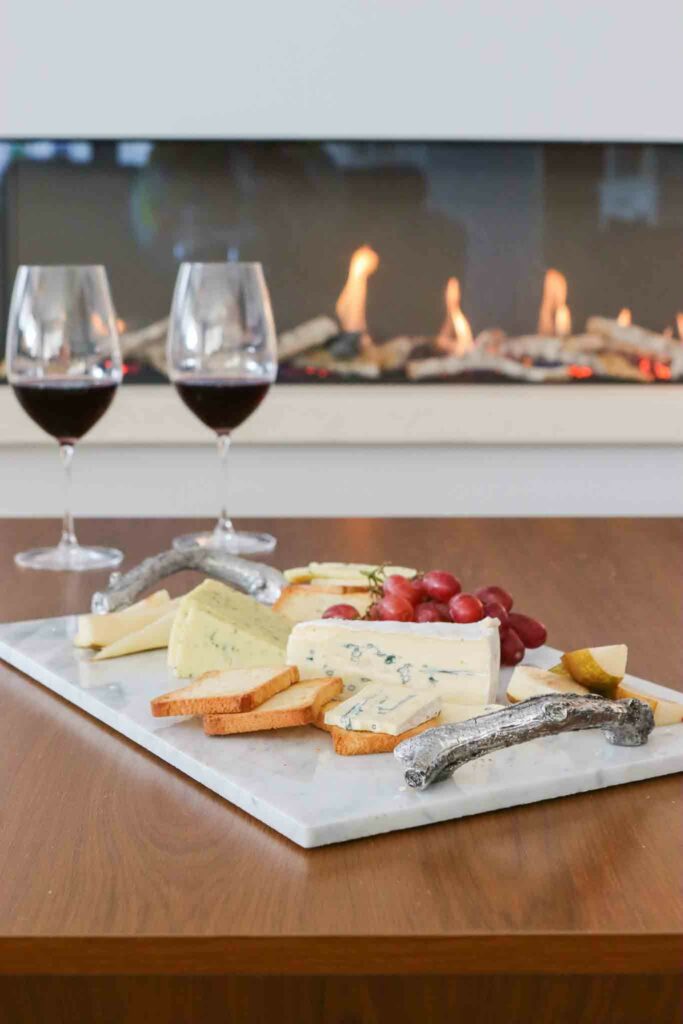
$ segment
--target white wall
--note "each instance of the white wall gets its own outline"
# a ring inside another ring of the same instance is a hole
[[[0,5],[0,136],[83,136],[360,137],[683,140],[683,107],[680,96],[683,7],[679,0],[565,0],[286,0],[166,0],[68,0],[4,0]]]
[[[235,515],[277,516],[528,515],[683,515],[683,449],[672,446],[392,446],[237,446],[232,450],[232,510]],[[75,466],[74,509],[79,515],[214,515],[217,507],[217,465],[213,446],[117,447],[90,444],[77,451]],[[57,515],[61,513],[62,487],[57,454],[52,446],[0,446],[0,515]]]

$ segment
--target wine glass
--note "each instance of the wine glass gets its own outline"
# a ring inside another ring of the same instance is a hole
[[[65,480],[65,507],[61,539],[56,547],[40,548],[16,554],[15,561],[20,566],[33,569],[82,571],[114,567],[121,562],[123,554],[114,548],[80,546],[76,538],[70,504],[71,469],[75,445],[103,415],[111,403],[122,375],[117,328],[106,272],[103,266],[20,266],[17,272],[9,312],[7,347],[8,379],[21,406],[40,427],[58,441]]]
[[[262,402],[277,374],[277,340],[268,290],[260,263],[229,263],[182,263],[179,269],[172,304],[167,349],[169,375],[185,405],[217,435],[223,492],[220,514],[214,531],[177,537],[173,542],[176,549],[200,546],[220,549],[237,555],[273,551],[277,541],[270,534],[236,531],[227,513],[227,461],[232,431],[248,418]]]

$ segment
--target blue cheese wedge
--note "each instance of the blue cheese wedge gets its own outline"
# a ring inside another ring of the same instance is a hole
[[[216,581],[207,580],[182,599],[174,620],[169,641],[168,664],[179,677],[194,677],[210,670],[267,666],[282,663],[291,626],[288,620],[250,597]]]
[[[409,690],[403,686],[389,686],[379,683],[365,686],[361,692],[336,705],[325,713],[324,720],[326,726],[336,726],[347,730],[376,732],[395,736],[414,728],[437,716],[441,709],[441,701],[438,695],[430,691]]]
[[[301,623],[294,626],[287,645],[286,664],[297,666],[302,679],[339,675],[344,680],[344,696],[354,695],[371,683],[402,686],[412,690],[429,690],[449,701],[481,705],[494,702],[497,690],[500,661],[498,620],[487,618],[473,624],[411,623],[337,620],[332,619]]]

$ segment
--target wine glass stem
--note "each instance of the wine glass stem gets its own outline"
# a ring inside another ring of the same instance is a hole
[[[218,434],[217,445],[221,471],[221,509],[214,533],[218,540],[231,536],[234,532],[234,526],[227,513],[228,497],[228,457],[231,441],[230,433]]]
[[[74,522],[71,510],[71,488],[72,474],[71,470],[74,453],[74,445],[67,442],[60,442],[59,449],[60,457],[64,471],[64,509],[62,531],[60,547],[71,548],[77,547],[77,540],[74,529]]]

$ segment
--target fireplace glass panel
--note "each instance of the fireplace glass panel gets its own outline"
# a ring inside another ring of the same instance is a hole
[[[122,329],[128,380],[137,383],[163,382],[165,325],[179,261],[262,261],[269,285],[282,347],[281,381],[310,383],[535,382],[579,386],[606,380],[637,384],[668,384],[683,377],[683,146],[661,145],[421,142],[67,141],[0,142],[0,315],[6,320],[13,278],[19,263],[104,263],[107,268]]]

